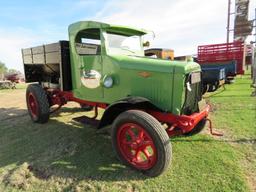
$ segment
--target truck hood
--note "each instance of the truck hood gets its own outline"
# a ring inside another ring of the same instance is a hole
[[[140,56],[136,56],[116,55],[109,55],[109,56],[113,61],[118,62],[121,67],[122,65],[122,68],[133,69],[156,72],[173,73],[179,73],[186,74],[193,71],[201,71],[200,65],[194,62],[180,61],[173,61],[147,57]]]

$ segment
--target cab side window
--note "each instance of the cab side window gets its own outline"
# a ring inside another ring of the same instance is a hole
[[[98,29],[85,29],[87,30],[80,31],[77,35],[75,40],[75,44],[76,50],[79,55],[100,55],[101,53],[101,45],[100,34],[100,30]]]

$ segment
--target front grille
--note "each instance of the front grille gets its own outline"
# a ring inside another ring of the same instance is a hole
[[[186,76],[185,87],[185,91],[186,89],[185,96],[185,101],[182,110],[182,114],[188,115],[192,115],[191,114],[199,111],[198,102],[202,99],[201,82],[202,81],[195,83],[191,84],[191,73]],[[190,84],[191,90],[190,92],[187,88],[187,82],[189,82]]]

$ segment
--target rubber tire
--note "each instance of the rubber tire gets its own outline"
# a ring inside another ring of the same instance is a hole
[[[208,93],[209,92],[215,92],[219,87],[219,82],[218,81],[214,82],[214,83],[209,85]]]
[[[199,133],[203,130],[205,126],[207,121],[205,117],[204,119],[203,119],[196,125],[194,129],[193,129],[189,132],[188,132],[183,135],[190,136],[191,136]]]
[[[30,116],[33,122],[37,123],[41,123],[42,124],[48,122],[50,113],[50,107],[48,99],[46,94],[43,88],[38,84],[31,84],[27,87],[26,94],[27,108]],[[32,93],[34,96],[38,105],[38,116],[34,117],[32,115],[30,109],[29,111],[28,98],[29,93]]]
[[[202,86],[202,90],[201,91],[203,96],[207,91],[208,89],[208,84],[203,84]]]
[[[131,122],[134,123],[138,124],[144,128],[150,136],[152,139],[155,145],[157,152],[157,161],[155,165],[149,169],[147,170],[138,170],[140,171],[144,174],[151,177],[155,177],[158,176],[164,172],[168,167],[171,161],[172,155],[172,147],[167,134],[165,130],[159,122],[159,121],[147,113],[142,111],[136,110],[129,110],[120,114],[115,120],[112,127],[111,132],[112,141],[112,145],[115,150],[117,156],[120,160],[122,162],[126,165],[133,168],[137,169],[124,158],[119,150],[117,143],[117,133],[119,128],[122,124]]]

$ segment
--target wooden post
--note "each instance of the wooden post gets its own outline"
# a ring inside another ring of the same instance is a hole
[[[229,39],[230,27],[230,14],[231,0],[228,0],[228,11],[227,24],[227,43],[229,43]]]
[[[254,34],[255,38],[253,50],[253,55],[252,70],[252,86],[254,89],[251,95],[252,96],[256,96],[256,9],[255,7],[255,11],[254,26]]]

